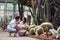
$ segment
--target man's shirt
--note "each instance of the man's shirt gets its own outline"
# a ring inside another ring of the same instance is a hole
[[[10,22],[7,27],[8,28],[14,28],[16,25],[16,20],[14,19],[11,21]]]

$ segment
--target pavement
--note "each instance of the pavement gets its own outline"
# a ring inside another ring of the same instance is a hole
[[[0,32],[0,40],[40,40],[35,38],[29,37],[9,37],[9,33],[7,32]]]

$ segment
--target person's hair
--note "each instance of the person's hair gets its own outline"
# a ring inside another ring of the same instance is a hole
[[[15,19],[19,19],[21,17],[17,16],[16,15]]]
[[[26,18],[24,17],[25,22],[26,22]]]

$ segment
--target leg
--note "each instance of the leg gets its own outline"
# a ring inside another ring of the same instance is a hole
[[[29,34],[27,30],[26,32],[24,32],[23,36],[29,36],[27,35]]]
[[[17,32],[18,34],[19,29],[16,29],[14,32],[14,36],[16,36]]]
[[[7,29],[9,33],[10,38],[11,36],[11,35],[13,32],[12,28],[7,28]]]
[[[9,32],[9,36],[11,37],[11,32]]]
[[[23,36],[25,36],[26,32],[24,32]]]
[[[9,33],[10,37],[12,33],[14,33],[14,37],[17,31],[16,29],[11,28],[9,31]]]
[[[12,32],[9,32],[9,36],[11,37],[11,34],[15,32],[14,31],[10,31]]]

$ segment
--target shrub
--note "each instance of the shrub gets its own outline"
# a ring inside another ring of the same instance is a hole
[[[49,22],[45,22],[43,23],[39,26],[43,27],[43,28],[45,32],[45,28],[48,27],[48,30],[53,28],[53,24]]]
[[[40,28],[37,28],[35,33],[36,35],[40,35],[43,34],[44,31],[42,27],[38,27]]]
[[[29,32],[31,35],[35,35],[34,28],[31,28],[29,31]]]
[[[35,27],[34,30],[36,33],[36,30],[41,26],[39,25]]]

